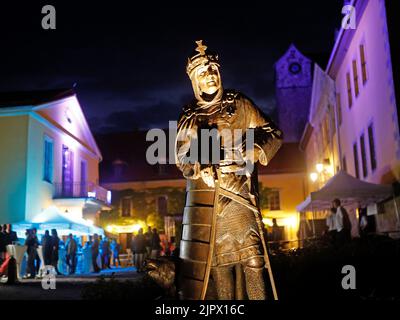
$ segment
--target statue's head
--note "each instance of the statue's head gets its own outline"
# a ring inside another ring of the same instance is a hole
[[[188,75],[191,80],[195,96],[198,101],[211,102],[222,95],[222,89],[221,78],[219,70],[219,62],[218,55],[212,53],[208,50],[207,46],[203,45],[202,40],[196,41],[197,47],[194,54],[188,59],[186,70]]]

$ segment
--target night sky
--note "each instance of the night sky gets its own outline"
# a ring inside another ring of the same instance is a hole
[[[185,71],[187,57],[195,47],[194,40],[204,39],[209,48],[220,55],[222,79],[224,87],[240,90],[254,100],[262,109],[271,114],[275,108],[273,76],[273,64],[287,49],[292,41],[303,53],[329,53],[333,47],[334,31],[340,25],[343,0],[275,1],[243,1],[240,5],[233,2],[193,1],[180,2],[166,1],[145,1],[140,6],[133,4],[138,1],[120,2],[115,0],[102,2],[96,1],[73,1],[53,2],[13,1],[12,5],[0,4],[0,91],[31,90],[70,87],[76,82],[76,92],[92,129],[96,133],[157,127],[167,127],[169,120],[176,120],[183,105],[192,99],[191,85]],[[57,30],[43,30],[41,26],[41,7],[46,4],[53,4],[57,11]]]

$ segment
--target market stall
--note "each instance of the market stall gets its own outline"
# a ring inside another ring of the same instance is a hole
[[[369,183],[358,179],[350,175],[344,171],[339,171],[336,175],[331,178],[327,182],[320,190],[313,192],[300,204],[296,207],[298,212],[319,212],[329,210],[332,205],[332,200],[338,198],[346,208],[352,210],[363,207],[383,201],[393,197],[393,189],[391,185],[384,185]],[[395,202],[395,209],[398,218],[399,216],[397,206]],[[314,213],[313,215],[313,224],[314,222]]]

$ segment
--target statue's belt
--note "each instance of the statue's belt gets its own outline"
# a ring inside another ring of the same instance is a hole
[[[252,204],[249,200],[239,195],[228,190],[224,189],[220,187],[219,190],[219,195],[224,196],[242,205],[243,205],[258,214],[259,214],[259,211],[257,207]]]

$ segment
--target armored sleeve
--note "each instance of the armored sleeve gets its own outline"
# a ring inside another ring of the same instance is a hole
[[[245,108],[246,124],[249,129],[254,129],[254,144],[259,147],[262,151],[259,156],[259,160],[262,165],[267,165],[282,145],[283,134],[270,118],[263,113],[258,107],[247,98],[243,97]]]
[[[178,168],[183,174],[186,179],[198,179],[200,176],[200,164],[198,161],[194,161],[189,157],[192,141],[197,138],[197,130],[195,127],[195,122],[194,117],[190,114],[184,109],[184,111],[180,117],[178,123],[177,133],[177,137],[175,143],[175,161]]]

